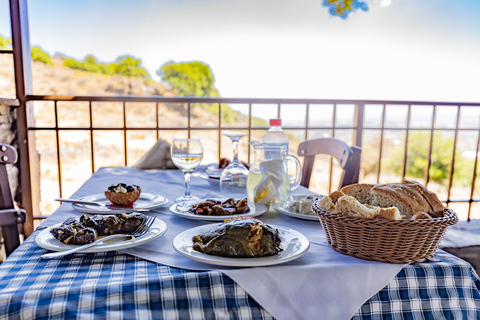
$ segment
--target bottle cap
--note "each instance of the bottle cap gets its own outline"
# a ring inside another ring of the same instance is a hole
[[[270,126],[281,126],[281,119],[270,119],[269,122]]]

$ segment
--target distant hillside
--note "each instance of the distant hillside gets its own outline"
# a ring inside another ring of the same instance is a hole
[[[110,76],[71,69],[63,66],[60,60],[54,59],[55,65],[51,66],[40,62],[32,62],[33,82],[33,94],[74,95],[120,95],[129,94],[129,78],[120,76]],[[13,61],[10,55],[0,55],[0,96],[5,97],[15,97],[14,88]],[[175,96],[163,84],[149,80],[138,78],[131,78],[132,90],[130,94],[137,95],[152,95]]]
[[[115,75],[111,76],[70,69],[62,65],[61,61],[54,59],[55,65],[51,66],[40,62],[32,62],[33,82],[33,93],[40,95],[123,95],[129,94],[142,96],[159,95],[171,97],[176,95],[160,83],[140,78],[131,78]],[[82,131],[60,132],[60,153],[61,157],[63,196],[69,196],[82,185],[91,173],[90,150],[90,138],[88,132]],[[59,206],[53,199],[59,196],[55,136],[52,131],[37,131],[35,135],[37,150],[40,158],[41,210],[42,214],[49,214]],[[95,169],[104,166],[122,166],[124,157],[123,132],[119,131],[98,131],[94,132],[95,156]],[[174,138],[186,136],[186,127],[187,104],[159,104],[159,126],[178,127],[180,131],[160,130],[160,137],[170,141]],[[88,102],[58,102],[58,120],[61,127],[89,126]],[[99,127],[121,127],[123,123],[122,104],[113,102],[96,102],[93,109],[93,125]],[[155,132],[137,130],[129,132],[127,136],[128,156],[128,165],[133,165],[156,141]],[[128,103],[126,109],[127,127],[155,127],[155,105],[151,103]],[[191,125],[214,128],[218,126],[218,105],[194,104],[191,111]],[[0,97],[15,98],[13,63],[12,57],[8,55],[0,55]],[[205,148],[204,163],[218,162],[218,136],[215,131],[193,131],[192,136],[202,139]],[[36,126],[54,126],[53,105],[52,101],[35,101],[34,106]],[[228,122],[241,126],[248,126],[248,118],[222,105],[222,118],[228,116]],[[222,156],[231,156],[232,150],[231,140],[222,137]],[[246,161],[247,142],[245,138],[240,147],[242,160]]]

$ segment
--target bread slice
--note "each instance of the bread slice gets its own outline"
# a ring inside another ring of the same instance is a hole
[[[431,209],[425,212],[429,213],[433,217],[444,217],[444,207],[438,198],[437,195],[429,190],[424,186],[416,181],[403,178],[402,181],[403,184],[412,186],[420,193],[429,204]]]
[[[423,212],[419,212],[414,215],[413,215],[411,219],[413,220],[422,219],[429,219],[433,218],[427,213]]]
[[[329,196],[324,196],[318,203],[318,205],[319,207],[328,211],[335,211],[335,205],[332,200]]]
[[[360,203],[365,204],[373,204],[374,200],[374,198],[372,192],[372,188],[376,185],[372,184],[352,184],[354,185],[349,185],[342,188],[341,191],[342,192],[346,195],[352,196],[357,199]]]
[[[423,195],[415,186],[407,184],[399,183],[388,184],[395,188],[400,188],[408,197],[408,199],[414,202],[418,203],[418,205],[423,209],[420,211],[427,212],[432,212],[432,209],[428,201],[425,199]]]
[[[351,196],[346,195],[339,198],[335,206],[335,211],[345,214],[356,217],[369,218],[375,218],[378,214],[378,208],[376,209],[370,208],[362,204],[355,198]]]
[[[336,203],[338,199],[339,198],[345,195],[343,192],[339,191],[335,191],[333,192],[329,195],[329,196],[333,202],[334,203]]]
[[[391,207],[389,208],[378,208],[378,218],[386,219],[391,220],[402,220],[402,216],[399,211],[396,207]]]
[[[412,217],[415,213],[423,210],[422,206],[421,206],[415,201],[409,198],[409,194],[402,189],[385,184],[386,185],[377,185],[371,189],[374,196],[374,201],[373,205],[385,208],[390,207],[397,207],[401,215],[405,215],[408,219]]]

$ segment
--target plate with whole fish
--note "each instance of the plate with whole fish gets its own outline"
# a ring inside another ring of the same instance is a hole
[[[173,241],[173,247],[178,253],[194,260],[210,264],[223,266],[246,267],[267,266],[281,264],[299,258],[308,251],[310,244],[307,238],[299,232],[286,227],[266,224],[255,218],[241,217],[226,219],[222,224],[210,224],[197,227],[187,230],[177,235]]]

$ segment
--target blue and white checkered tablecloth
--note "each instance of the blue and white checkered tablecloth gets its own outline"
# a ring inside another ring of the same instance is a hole
[[[257,303],[237,284],[219,271],[197,272],[169,267],[117,252],[78,254],[61,259],[45,260],[39,257],[47,250],[37,247],[33,240],[39,229],[0,266],[0,319],[157,319],[272,319],[271,315]],[[480,319],[480,280],[468,263],[440,250],[432,262],[412,264],[406,267],[384,288],[365,303],[352,319]],[[339,300],[339,304],[349,302]]]

